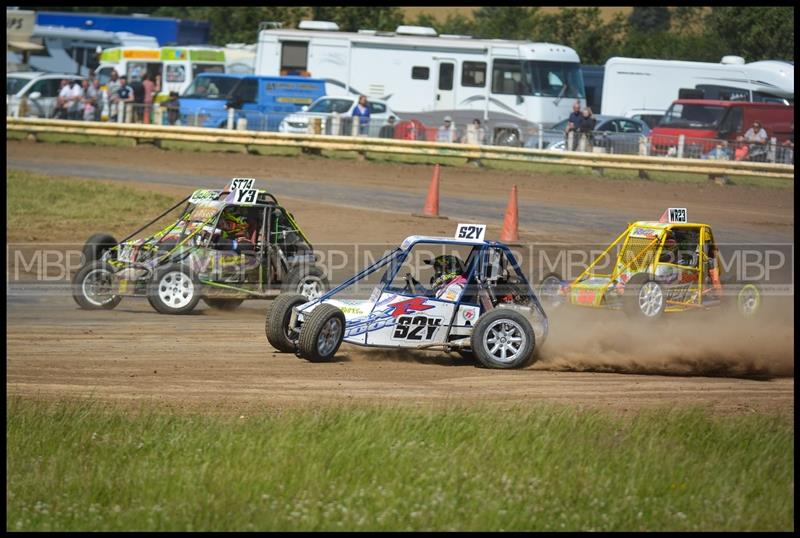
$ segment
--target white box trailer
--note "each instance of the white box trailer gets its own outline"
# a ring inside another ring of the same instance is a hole
[[[672,102],[679,98],[680,90],[697,90],[697,95],[685,95],[686,98],[700,98],[792,103],[794,92],[794,64],[780,61],[764,61],[747,63],[739,56],[725,56],[720,63],[715,63],[612,57],[606,62],[602,93],[602,114],[628,117],[654,115],[663,115]]]
[[[265,28],[260,31],[257,45],[255,73],[259,75],[303,74],[326,81],[326,92],[330,95],[364,95],[385,100],[402,119],[417,119],[430,126],[440,125],[445,116],[451,116],[458,127],[463,128],[477,118],[482,120],[495,143],[519,145],[539,127],[548,127],[567,117],[575,99],[585,100],[579,55],[571,48],[556,44],[494,39],[488,40],[474,39],[468,36],[438,35],[431,27],[401,26],[394,32],[340,32],[335,24],[319,21],[303,21],[298,29]]]

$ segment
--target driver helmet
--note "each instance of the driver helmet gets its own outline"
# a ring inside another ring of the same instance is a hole
[[[431,285],[436,287],[460,275],[464,272],[464,265],[459,257],[452,255],[442,255],[435,258],[432,262],[428,261],[434,268],[434,275],[432,278]]]

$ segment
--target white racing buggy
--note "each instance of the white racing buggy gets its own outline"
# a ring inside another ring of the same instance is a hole
[[[483,240],[485,225],[459,225],[456,238],[415,236],[407,237],[402,244],[356,275],[318,298],[311,301],[297,294],[282,294],[277,297],[267,315],[265,329],[268,342],[279,351],[296,353],[299,357],[315,362],[331,360],[343,342],[370,347],[425,349],[439,349],[476,359],[487,368],[520,368],[530,364],[547,336],[549,320],[510,249],[502,243]],[[429,288],[419,282],[410,272],[422,266],[420,273],[433,269]]]

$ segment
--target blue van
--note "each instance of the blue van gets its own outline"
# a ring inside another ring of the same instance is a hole
[[[225,128],[228,120],[228,108],[232,107],[236,111],[234,118],[236,123],[240,118],[247,118],[247,130],[277,131],[281,121],[286,115],[300,111],[303,106],[309,105],[317,98],[325,95],[325,84],[323,80],[297,76],[267,76],[213,73],[203,73],[197,76],[179,99],[182,125]]]

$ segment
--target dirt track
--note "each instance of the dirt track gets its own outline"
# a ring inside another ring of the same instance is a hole
[[[343,346],[334,364],[310,364],[291,355],[275,353],[265,341],[263,325],[267,301],[252,301],[235,313],[218,313],[203,307],[192,316],[171,317],[155,314],[144,300],[125,300],[114,312],[81,312],[68,296],[32,287],[33,292],[7,296],[7,392],[48,397],[95,395],[105,400],[138,404],[143,399],[181,407],[236,410],[259,404],[276,407],[362,401],[394,402],[414,405],[481,401],[524,405],[536,402],[556,402],[623,411],[658,405],[700,404],[723,414],[764,410],[793,414],[793,312],[787,300],[760,324],[741,327],[734,319],[705,318],[671,319],[657,330],[631,327],[612,312],[556,312],[551,321],[551,334],[540,361],[525,370],[504,372],[479,369],[462,360],[438,353],[387,352]],[[13,162],[30,161],[77,166],[80,162],[110,163],[151,182],[170,171],[225,178],[235,175],[278,176],[288,185],[318,185],[323,201],[304,204],[290,198],[285,202],[315,242],[334,243],[356,230],[365,242],[397,242],[410,233],[445,234],[454,222],[422,219],[384,208],[380,211],[330,204],[324,193],[332,186],[355,189],[363,183],[389,196],[413,193],[421,202],[430,177],[429,167],[321,160],[162,152],[151,148],[113,149],[7,142],[8,157]],[[679,187],[659,184],[619,182],[590,178],[536,177],[468,169],[446,169],[444,178],[461,185],[458,196],[503,206],[511,183],[521,184],[520,199],[580,217],[603,211],[622,221],[654,215],[678,198],[670,195]],[[793,201],[786,191],[692,185],[690,196],[715,229],[752,230],[775,241],[793,235]],[[580,231],[560,229],[563,237],[608,238],[609,233],[579,219]],[[541,227],[523,233],[523,239],[540,240],[549,230]],[[501,212],[488,234],[496,235]]]

